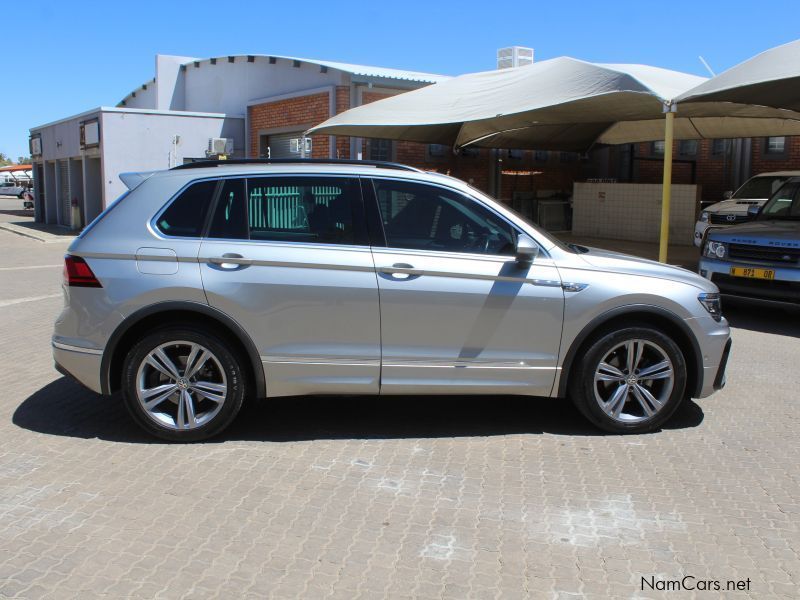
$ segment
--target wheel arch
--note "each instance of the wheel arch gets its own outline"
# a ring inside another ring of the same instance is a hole
[[[702,354],[698,341],[689,327],[678,315],[666,309],[653,305],[639,304],[619,307],[599,315],[589,322],[573,340],[563,360],[556,396],[566,398],[571,372],[577,363],[576,358],[584,347],[599,334],[612,329],[618,324],[630,324],[631,321],[656,327],[672,337],[685,357],[687,365],[687,389],[694,398],[699,394],[702,386],[703,367]]]
[[[120,389],[122,363],[127,352],[135,342],[146,331],[154,326],[177,323],[198,325],[215,329],[227,336],[247,360],[244,366],[255,387],[257,397],[261,398],[266,397],[266,384],[263,368],[257,348],[247,332],[235,321],[222,312],[207,305],[195,302],[181,301],[167,301],[148,306],[133,313],[119,325],[109,338],[102,357],[100,372],[102,393],[108,395]]]

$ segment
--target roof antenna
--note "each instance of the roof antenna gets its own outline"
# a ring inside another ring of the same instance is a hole
[[[712,77],[716,77],[716,74],[711,68],[706,60],[700,55],[698,57],[701,62]]]

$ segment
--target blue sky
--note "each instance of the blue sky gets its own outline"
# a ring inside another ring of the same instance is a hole
[[[449,74],[458,74],[494,68],[496,48],[512,44],[535,47],[537,61],[565,55],[592,61],[641,63],[706,75],[697,55],[702,55],[717,73],[759,52],[800,37],[797,27],[782,19],[796,13],[796,2],[782,1],[756,3],[734,0],[723,3],[695,1],[541,2],[535,0],[459,2],[404,0],[400,2],[300,1],[254,1],[126,2],[37,1],[6,17],[2,35],[5,59],[10,65],[0,86],[0,151],[14,158],[27,153],[28,128],[103,105],[113,105],[137,86],[153,77],[155,53],[204,57],[251,53],[288,55]]]

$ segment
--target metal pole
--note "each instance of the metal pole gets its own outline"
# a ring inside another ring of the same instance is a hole
[[[664,109],[666,114],[665,123],[664,148],[662,202],[659,256],[659,261],[663,263],[667,262],[669,234],[672,170],[673,148],[673,132],[674,120],[676,105],[665,105]]]

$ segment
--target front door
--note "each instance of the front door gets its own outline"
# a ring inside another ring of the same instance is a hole
[[[380,356],[380,328],[378,291],[372,256],[363,229],[363,209],[358,178],[315,176],[265,176],[224,180],[206,236],[200,250],[201,275],[209,303],[236,319],[250,334],[260,353],[265,370],[268,397],[320,393],[377,393],[379,388]]]
[[[503,218],[472,198],[447,187],[393,179],[375,179],[372,203],[376,202],[387,246],[373,248],[380,292],[382,352],[381,394],[426,393],[496,393],[501,390],[511,394],[549,395],[554,381],[562,327],[564,296],[558,271],[550,259],[541,253],[530,266],[519,266],[514,255],[516,229]]]

